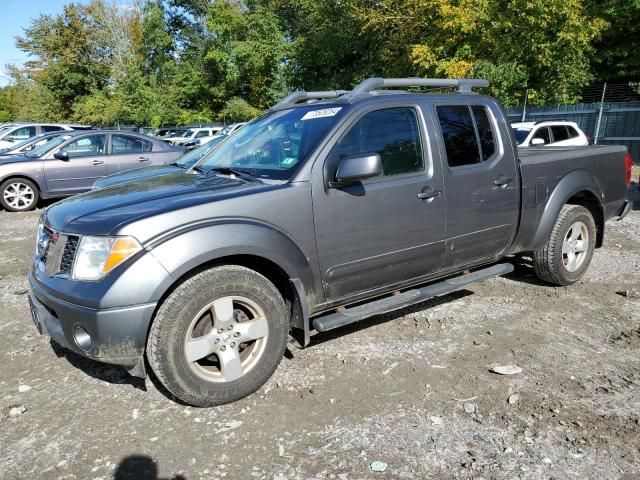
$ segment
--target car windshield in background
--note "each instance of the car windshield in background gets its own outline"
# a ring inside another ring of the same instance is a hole
[[[67,135],[61,135],[55,137],[49,141],[33,149],[25,154],[26,157],[33,158],[38,158],[40,157],[59,145],[72,138],[71,136]]]
[[[205,171],[218,168],[231,168],[245,171],[258,178],[275,179],[281,180],[290,178],[296,166],[301,163],[342,114],[343,107],[311,106],[278,111],[263,115],[240,129],[214,150],[210,156],[197,165]]]
[[[516,141],[517,144],[520,145],[524,142],[531,131],[531,129],[515,129],[514,127],[513,131]]]
[[[31,150],[32,150],[49,142],[62,134],[63,133],[55,133],[53,134],[47,134],[46,136],[42,136],[35,138],[30,138],[11,147],[11,150],[19,150],[23,147],[27,145],[32,144]],[[8,148],[4,150],[9,150]]]
[[[229,134],[234,127],[234,125],[229,125],[217,133],[217,135],[225,136]]]
[[[188,131],[187,129],[184,133],[180,134],[180,135],[184,137],[189,138],[193,137],[195,135],[195,131],[190,129]]]

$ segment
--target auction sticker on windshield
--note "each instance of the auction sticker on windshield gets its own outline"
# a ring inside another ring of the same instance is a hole
[[[336,107],[334,108],[321,109],[307,112],[301,119],[302,120],[316,119],[318,118],[331,117],[337,114],[343,107]]]

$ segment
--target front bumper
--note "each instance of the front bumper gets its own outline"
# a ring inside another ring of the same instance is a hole
[[[29,296],[31,312],[34,322],[41,333],[48,335],[61,346],[85,357],[106,363],[125,366],[133,375],[144,376],[144,366],[143,357],[145,348],[147,329],[157,304],[153,303],[106,309],[96,309],[74,304],[58,298],[40,288],[30,272],[29,279],[32,292]],[[77,340],[77,333],[85,331],[91,342]]]

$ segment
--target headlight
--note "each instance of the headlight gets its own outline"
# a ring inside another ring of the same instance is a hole
[[[106,276],[109,272],[142,249],[138,241],[132,237],[105,237],[83,236],[81,240],[77,251],[72,274],[72,279],[77,280],[98,280]]]

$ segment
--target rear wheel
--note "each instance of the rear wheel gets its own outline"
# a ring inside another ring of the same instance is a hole
[[[565,205],[560,212],[548,241],[542,248],[533,254],[533,261],[535,272],[540,279],[556,285],[568,285],[577,281],[584,275],[592,259],[595,248],[596,236],[596,226],[592,215],[589,210],[584,207],[576,205]]]
[[[159,309],[149,334],[147,355],[151,367],[162,384],[180,400],[195,406],[213,406],[237,400],[259,389],[272,374],[282,358],[287,341],[289,320],[282,296],[270,281],[256,272],[241,266],[221,266],[204,271],[185,281],[166,299]]]
[[[0,203],[4,209],[12,212],[27,211],[35,208],[39,200],[39,191],[37,187],[32,181],[21,178],[15,178],[4,181],[0,186]]]

